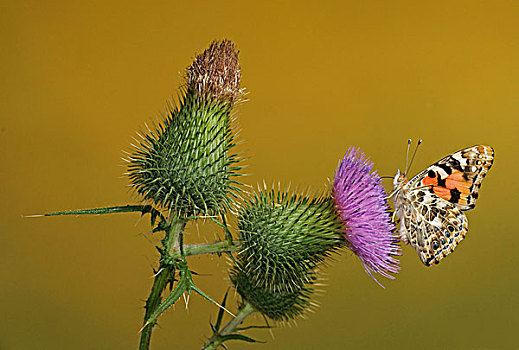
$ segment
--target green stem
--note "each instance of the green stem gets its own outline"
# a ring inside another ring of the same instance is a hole
[[[231,242],[226,240],[214,243],[198,244],[186,245],[183,247],[185,256],[205,254],[211,254],[238,251],[241,246],[240,242],[235,241]],[[171,257],[176,258],[180,258],[181,256],[180,251],[176,251],[171,254]]]
[[[221,345],[222,341],[222,337],[230,334],[234,332],[239,325],[250,315],[256,311],[252,304],[245,302],[239,310],[235,317],[230,320],[219,332],[213,335],[203,347],[204,350],[212,350],[217,349]]]
[[[156,274],[152,288],[145,307],[144,326],[141,332],[141,334],[139,350],[145,350],[149,349],[152,331],[157,321],[155,321],[148,324],[147,321],[162,301],[162,294],[168,283],[172,281],[175,273],[175,267],[162,261],[157,274]],[[163,241],[164,247],[167,254],[172,255],[180,251],[179,247],[181,234],[186,222],[176,216],[173,216],[171,222],[166,231],[165,237]]]

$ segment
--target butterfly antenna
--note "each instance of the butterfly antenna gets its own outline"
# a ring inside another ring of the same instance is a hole
[[[404,177],[407,173],[407,172],[410,168],[413,162],[418,149],[418,148],[422,142],[422,140],[420,139],[417,144],[416,148],[415,149],[408,168],[406,166],[406,172],[405,170]]]
[[[407,172],[408,163],[408,159],[409,151],[412,140],[410,138],[408,141],[406,155],[406,161],[405,168]],[[404,175],[406,174],[405,172]]]

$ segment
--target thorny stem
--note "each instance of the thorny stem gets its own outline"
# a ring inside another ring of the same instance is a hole
[[[239,250],[241,246],[240,242],[235,241],[231,242],[226,240],[213,243],[185,245],[183,248],[185,257],[186,256],[205,254],[211,254],[229,252],[233,252]],[[181,256],[180,251],[176,251],[171,254],[171,257],[176,258],[180,258]]]
[[[176,215],[170,213],[170,222],[162,227],[159,223],[158,230],[165,230],[165,236],[162,241],[164,249],[161,258],[167,257],[170,259],[161,259],[158,272],[155,276],[154,282],[145,306],[146,311],[140,340],[139,350],[148,350],[150,345],[152,331],[157,322],[155,312],[163,301],[162,295],[167,286],[173,282],[177,266],[171,263],[171,259],[185,261],[185,256],[205,254],[217,254],[227,252],[233,252],[239,250],[241,246],[239,242],[233,241],[229,239],[213,243],[209,243],[195,244],[183,246],[183,239],[182,232],[189,218],[180,218]],[[87,209],[73,210],[49,213],[41,215],[32,215],[26,217],[54,216],[71,215],[94,215],[129,212],[141,212],[142,215],[149,213],[152,215],[152,225],[154,224],[156,216],[160,218],[162,223],[166,223],[166,220],[162,214],[151,206],[147,205],[126,205],[121,206]],[[176,292],[190,291],[194,290],[205,298],[214,303],[216,303],[194,285],[193,286],[192,281],[187,285],[178,286],[179,290],[175,289]],[[228,329],[232,322],[238,322],[230,330],[230,332],[249,315],[248,314],[239,321],[241,314],[238,314],[222,331]],[[190,275],[189,270],[181,272],[189,274],[188,279],[190,282]],[[218,345],[221,341],[216,338]],[[154,317],[152,321],[152,314]]]
[[[161,260],[158,273],[156,274],[152,288],[145,307],[146,310],[144,318],[144,328],[142,329],[139,350],[145,350],[149,349],[152,331],[156,322],[154,322],[147,324],[147,321],[162,301],[162,293],[174,276],[175,270],[174,265],[165,262]],[[180,254],[180,237],[186,222],[177,216],[173,216],[166,232],[163,242],[166,253],[171,256],[176,253]]]
[[[221,345],[222,341],[222,337],[230,334],[234,332],[239,325],[250,315],[256,311],[252,304],[246,301],[239,310],[235,317],[230,320],[220,331],[212,336],[204,346],[202,350],[212,350],[217,349]]]
[[[141,331],[140,345],[138,349],[143,350],[149,349],[150,341],[153,328],[157,322],[154,314],[163,301],[162,294],[168,285],[173,282],[177,266],[171,263],[171,259],[185,261],[185,256],[205,254],[217,254],[227,252],[233,252],[239,250],[241,246],[239,242],[232,241],[232,239],[226,239],[222,241],[211,243],[194,244],[183,246],[182,240],[182,231],[190,218],[180,218],[172,213],[170,217],[170,222],[166,224],[166,219],[161,213],[149,205],[127,205],[123,206],[118,206],[99,208],[73,210],[26,216],[27,217],[55,216],[72,215],[94,215],[131,212],[141,212],[142,215],[150,213],[152,217],[152,226],[155,222],[155,218],[159,217],[161,222],[155,231],[165,231],[165,236],[162,241],[164,249],[161,258],[165,256],[170,259],[161,259],[158,272],[155,276],[154,282],[145,306],[144,326]],[[177,285],[176,292],[190,291],[194,290],[208,300],[218,305],[194,285],[191,280],[190,284]],[[189,274],[188,279],[190,282],[190,275],[189,270],[181,272]],[[153,314],[155,317],[151,322]]]
[[[183,246],[182,241],[182,231],[186,223],[186,220],[181,219],[176,216],[172,216],[171,222],[167,227],[165,237],[163,241],[165,255],[173,259],[184,259],[184,256],[228,252],[235,251],[240,248],[239,242],[232,242],[226,240],[210,244],[196,244]],[[162,294],[175,275],[175,266],[161,259],[159,270],[156,276],[149,296],[146,302],[146,310],[144,318],[144,326],[141,332],[140,346],[139,350],[148,350],[150,345],[152,331],[157,321],[148,321],[156,316],[155,312],[163,301]],[[207,298],[206,294],[202,295]],[[199,289],[195,289],[200,293]]]

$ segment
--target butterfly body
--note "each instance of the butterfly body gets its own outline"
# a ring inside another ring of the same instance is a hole
[[[492,165],[494,157],[494,151],[490,146],[476,145],[456,152],[438,161],[409,180],[398,171],[393,182],[395,215],[400,221],[399,233],[402,241],[413,246],[424,264],[428,266],[438,262],[452,252],[459,243],[465,236],[468,229],[468,220],[463,212],[474,208],[482,180]]]

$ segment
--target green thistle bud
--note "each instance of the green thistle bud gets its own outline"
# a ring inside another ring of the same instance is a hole
[[[239,160],[236,154],[231,154],[230,150],[234,145],[231,111],[233,106],[243,94],[239,88],[240,78],[240,68],[238,62],[238,54],[232,42],[224,40],[220,42],[213,42],[208,49],[196,57],[193,63],[186,71],[186,84],[178,106],[169,108],[165,120],[144,136],[130,158],[129,175],[132,187],[144,198],[163,208],[174,210],[184,216],[195,215],[214,215],[228,209],[239,191],[239,182],[233,180],[240,168],[237,164]]]
[[[243,249],[238,253],[236,266],[230,271],[231,279],[243,297],[266,315],[277,320],[292,318],[301,313],[309,303],[309,299],[312,292],[311,286],[315,280],[315,271],[320,263],[342,244],[343,226],[331,201],[327,198],[312,198],[271,190],[257,193],[246,203],[239,213],[238,226]]]
[[[290,291],[277,291],[275,292],[251,282],[251,278],[237,268],[231,271],[231,279],[236,286],[237,292],[253,305],[259,312],[272,319],[278,321],[288,321],[302,314],[312,306],[311,299],[314,292],[310,285],[315,278],[312,274],[311,276],[309,284],[294,288]]]

